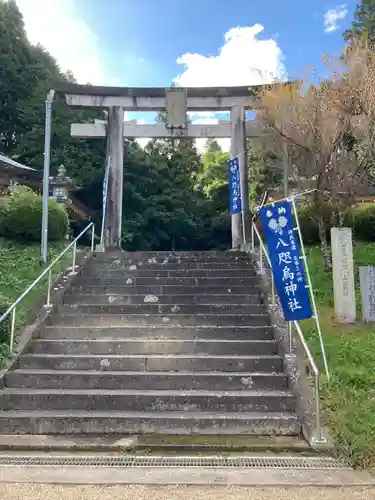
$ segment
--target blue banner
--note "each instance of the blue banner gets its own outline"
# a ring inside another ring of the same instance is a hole
[[[103,182],[103,218],[106,216],[107,204],[108,184],[109,176],[110,160],[108,160],[107,165],[105,171]]]
[[[303,262],[301,258],[301,251],[298,238],[294,224],[291,202],[287,201],[284,201],[260,208],[260,218],[264,232],[271,262],[276,289],[279,296],[285,319],[287,321],[303,320],[312,317],[312,312],[309,291],[305,278]]]
[[[241,213],[242,209],[241,195],[240,182],[240,171],[239,158],[235,157],[228,161],[228,177],[229,181],[230,203],[230,215]]]

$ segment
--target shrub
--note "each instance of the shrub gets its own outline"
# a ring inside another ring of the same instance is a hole
[[[0,236],[5,236],[4,225],[4,221],[8,213],[8,197],[3,197],[5,198],[0,198]]]
[[[10,238],[27,242],[39,241],[41,237],[41,230],[43,201],[42,197],[32,192],[25,190],[14,191],[7,199],[7,207],[5,215],[1,223],[3,234]],[[50,198],[49,203],[48,240],[60,240],[64,238],[68,230],[69,220],[65,209],[54,200]]]
[[[0,324],[0,344],[9,342],[10,331],[11,325],[11,315],[10,313]],[[4,296],[0,294],[0,317],[6,312],[11,305],[11,303],[9,299],[8,299]]]
[[[319,236],[318,225],[315,219],[311,216],[312,212],[312,206],[303,205],[298,208],[298,216],[302,234],[303,242],[308,245],[313,244],[319,242]]]
[[[364,209],[360,206],[356,207],[353,212],[354,218],[354,228],[355,234],[357,238],[366,241],[375,241],[375,205],[373,206],[366,206]]]

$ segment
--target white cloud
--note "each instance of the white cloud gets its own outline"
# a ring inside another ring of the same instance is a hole
[[[275,39],[260,40],[256,37],[265,29],[259,23],[253,26],[232,28],[226,32],[224,45],[218,50],[218,54],[214,56],[207,56],[200,54],[187,53],[180,56],[176,62],[185,66],[185,70],[173,80],[177,85],[189,87],[253,85],[270,83],[277,80],[286,78],[286,71],[283,62],[283,54]],[[217,114],[211,112],[193,112],[188,114],[194,124],[218,124]],[[230,138],[216,139],[224,151],[230,151]],[[206,139],[196,139],[197,150],[203,154]]]
[[[256,37],[265,29],[262,25],[256,24],[250,27],[237,27],[229,29],[225,34],[225,43],[219,50],[216,56],[206,56],[201,54],[185,53],[176,60],[178,64],[184,65],[185,69],[173,80],[178,86],[223,86],[252,85],[270,83],[276,79],[283,79],[286,75],[282,52],[276,41],[272,39],[260,40]]]
[[[80,19],[75,4],[75,0],[15,0],[23,16],[27,35],[31,43],[40,44],[55,58],[63,71],[71,70],[79,83],[90,83],[98,85],[115,84],[115,81],[108,78],[98,55],[100,46],[96,35],[84,20]]]
[[[324,16],[324,22],[325,32],[328,33],[336,31],[340,27],[339,22],[343,20],[347,16],[348,12],[346,4],[340,6],[333,9],[329,9]]]

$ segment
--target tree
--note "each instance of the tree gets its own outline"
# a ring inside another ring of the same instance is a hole
[[[363,165],[367,173],[374,179],[375,169],[375,46],[370,47],[366,38],[358,40],[353,40],[345,52],[343,59],[346,71],[342,74],[342,91],[345,99],[341,99],[343,107],[350,112],[352,119],[352,145],[358,161]]]
[[[228,213],[228,196],[226,182],[226,157],[214,140],[210,146],[219,155],[220,171],[218,188],[210,191],[204,183],[215,184],[215,178],[197,180],[203,170],[201,158],[192,139],[159,139],[150,142],[144,150],[133,140],[125,143],[124,170],[123,245],[127,250],[148,249],[158,250],[175,248],[182,249],[227,247],[230,240],[230,223]],[[43,169],[45,106],[44,102],[48,92],[57,81],[74,82],[74,76],[69,72],[63,74],[54,59],[43,47],[31,45],[27,39],[21,15],[14,0],[0,0],[0,151],[29,166],[39,169]],[[56,96],[53,105],[51,152],[51,175],[61,163],[66,166],[69,175],[81,189],[75,195],[95,212],[94,220],[100,220],[102,205],[102,188],[105,160],[105,140],[91,139],[83,140],[70,138],[70,123],[89,121],[102,117],[96,111],[71,109],[61,96]],[[159,121],[165,121],[165,114],[159,114]]]
[[[33,63],[32,56],[24,27],[22,17],[14,0],[6,1],[0,0],[0,115],[0,143],[1,151],[5,154],[12,154],[20,133],[25,130],[24,122],[22,114],[23,107],[32,97],[36,83],[34,75],[29,70]]]
[[[363,0],[359,5],[358,3],[354,16],[355,19],[352,23],[352,27],[344,32],[344,36],[345,40],[360,40],[365,33],[368,38],[368,41],[371,47],[375,44],[375,0]]]
[[[207,139],[206,143],[205,144],[205,151],[208,152],[218,152],[222,151],[222,150],[219,144],[216,139]]]
[[[306,88],[306,82],[278,86],[264,92],[262,96],[262,117],[272,132],[292,144],[297,154],[294,160],[299,178],[307,180],[310,188],[315,189],[311,199],[312,213],[318,224],[320,241],[326,267],[330,267],[330,258],[327,241],[327,227],[336,217],[341,223],[346,213],[352,205],[358,192],[363,186],[363,170],[346,146],[346,139],[352,132],[352,104],[349,98],[352,87],[340,78],[336,81],[326,82]],[[330,220],[327,220],[327,207],[329,206]]]
[[[265,190],[280,187],[283,176],[282,172],[283,166],[280,152],[275,148],[270,147],[270,144],[260,139],[248,139],[247,144],[247,158],[249,173],[250,202],[252,206],[256,206],[261,198]]]

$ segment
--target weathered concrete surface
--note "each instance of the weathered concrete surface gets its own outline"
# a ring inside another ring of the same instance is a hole
[[[375,266],[359,266],[360,280],[360,284],[362,304],[362,317],[363,321],[368,322],[375,322]]]
[[[221,391],[191,390],[187,391],[175,390],[160,391],[152,390],[117,390],[45,389],[35,389],[31,392],[27,389],[12,389],[6,388],[0,394],[0,408],[4,411],[38,410],[42,408],[46,411],[66,411],[70,409],[88,411],[121,411],[139,412],[146,411],[211,412],[228,412],[228,419],[231,412],[275,412],[280,411],[293,412],[295,408],[295,399],[293,394],[287,391],[260,391],[250,390],[225,392]]]
[[[199,371],[210,372],[214,371],[235,372],[282,372],[282,360],[278,355],[258,356],[219,356],[177,355],[173,356],[165,355],[123,355],[119,356],[111,355],[76,355],[30,354],[19,357],[19,366],[23,369],[55,369],[99,370],[103,368],[107,370],[122,371],[128,370],[133,371],[173,371],[195,372]]]
[[[293,413],[266,412],[262,413],[253,412],[249,413],[241,412],[228,415],[224,413],[180,412],[124,412],[76,411],[72,410],[66,411],[28,411],[0,412],[0,426],[3,434],[91,434],[95,435],[112,434],[163,434],[188,436],[193,435],[221,435],[274,436],[277,428],[277,436],[298,436],[301,430],[299,417]]]
[[[344,323],[353,323],[356,319],[356,307],[355,294],[354,271],[353,251],[352,240],[352,228],[331,228],[332,265],[333,281],[334,295],[335,313],[339,322]]]
[[[260,281],[248,255],[234,252],[135,253],[108,252],[94,257],[64,304],[58,308],[7,376],[6,384],[0,394],[0,431],[4,433],[35,434],[157,434],[198,435],[299,436],[301,429],[300,417],[295,411],[295,396],[284,373],[283,360],[270,323],[268,311],[260,292]]]
[[[100,327],[94,325],[90,327],[78,326],[70,326],[60,325],[58,326],[45,326],[43,330],[43,338],[46,339],[86,340],[105,339],[151,339],[177,339],[186,340],[197,339],[248,340],[272,340],[274,335],[272,326],[239,326],[235,327],[231,326],[222,327],[215,325],[211,326],[193,327],[189,326],[177,327],[166,325],[159,327],[152,326],[139,328],[135,327],[128,328],[123,326],[117,327]]]
[[[252,453],[277,453],[279,457],[281,453],[285,453],[288,449],[288,454],[304,452],[306,454],[313,453],[306,442],[295,436],[212,436],[199,435],[184,438],[159,434],[160,435],[104,435],[100,436],[90,435],[0,435],[0,451],[20,454],[27,453],[30,449],[34,452],[47,452],[54,455],[59,454],[78,454],[82,456],[99,455],[104,454],[108,456],[115,456],[125,451],[150,450],[159,455],[166,452],[190,454],[200,451],[207,455],[216,454],[222,452],[229,453],[252,450]]]
[[[375,490],[371,488],[313,488],[309,487],[301,488],[252,488],[219,486],[213,487],[175,486],[164,487],[146,486],[104,486],[100,487],[90,486],[50,486],[39,484],[8,484],[0,485],[0,493],[4,500],[43,500],[47,498],[51,500],[145,500],[151,499],[156,500],[212,500],[226,500],[230,498],[234,500],[299,500],[303,498],[307,500],[371,500],[375,498]]]
[[[0,488],[0,493],[4,500],[43,500],[47,498],[51,500],[145,500],[151,499],[156,500],[226,500],[230,498],[234,500],[299,500],[303,498],[307,500],[371,500],[375,498],[375,490],[371,488],[344,488],[340,487],[334,488],[316,488],[312,487],[296,488],[279,488],[217,487],[171,486],[167,487],[143,486],[136,485],[126,486],[60,486],[37,484],[2,484]]]
[[[4,500],[43,500],[47,498],[51,500],[150,500],[172,500],[226,500],[230,499],[235,500],[299,500],[303,498],[307,500],[371,500],[375,498],[375,491],[372,487],[344,488],[340,487],[330,488],[305,487],[301,488],[271,488],[211,486],[202,487],[190,486],[163,486],[159,487],[134,485],[128,486],[70,486],[35,484],[2,484],[0,488],[0,493]]]
[[[33,483],[87,484],[170,485],[200,485],[211,485],[212,489],[211,493],[216,494],[214,485],[226,486],[225,491],[229,495],[228,485],[260,486],[264,487],[269,486],[285,487],[298,486],[374,486],[374,479],[366,472],[360,472],[349,470],[327,470],[321,469],[313,470],[291,469],[260,469],[248,470],[244,468],[239,469],[221,468],[216,469],[204,468],[195,469],[191,468],[117,468],[54,467],[45,468],[37,467],[0,467],[0,482]],[[225,497],[212,496],[213,499],[222,498],[233,498],[232,494]],[[303,498],[303,490],[299,490],[299,499]],[[169,495],[164,498],[168,500],[177,497]],[[76,496],[71,499],[81,500],[83,496]],[[187,500],[186,492],[189,489],[181,488],[186,491],[183,498]],[[312,499],[319,500],[321,496],[317,495]],[[29,494],[22,500],[30,500]],[[210,489],[206,487],[204,492],[209,493]],[[158,497],[152,496],[147,497],[153,500]],[[274,500],[278,498],[277,496],[269,496]],[[353,494],[351,487],[347,493]],[[136,500],[137,496],[132,496],[131,500]],[[348,500],[352,500],[353,496],[347,496]],[[277,489],[272,492],[277,495]],[[46,495],[42,498],[52,498]],[[248,499],[248,496],[238,497]],[[330,497],[336,500],[337,496]],[[375,495],[375,489],[371,493]],[[258,500],[259,496],[253,498]],[[366,497],[362,496],[361,500]]]
[[[161,305],[192,305],[208,305],[231,304],[240,305],[259,304],[261,295],[256,293],[249,295],[247,288],[244,294],[194,294],[196,289],[192,289],[192,293],[188,294],[156,294],[143,293],[139,294],[129,294],[109,293],[97,294],[98,290],[93,294],[70,294],[64,297],[64,304],[91,304],[106,305],[110,304],[119,305],[132,305],[153,303]]]
[[[15,387],[47,389],[62,389],[68,387],[72,389],[98,389],[115,390],[125,389],[142,390],[146,387],[151,387],[156,390],[219,390],[223,391],[244,390],[251,388],[255,390],[285,390],[287,386],[287,377],[282,373],[231,373],[230,375],[217,372],[196,372],[192,374],[174,372],[170,373],[160,372],[152,373],[148,372],[100,371],[83,372],[79,370],[49,370],[15,370],[6,376],[6,385],[10,388]]]
[[[232,304],[196,304],[192,305],[186,304],[164,304],[153,303],[151,298],[150,301],[142,304],[128,305],[117,304],[112,301],[105,304],[84,304],[86,303],[63,305],[59,308],[61,314],[73,314],[77,313],[86,314],[139,314],[162,314],[166,315],[171,314],[188,314],[193,316],[201,314],[236,314],[240,315],[255,314],[265,314],[266,310],[265,306],[261,304],[242,305]]]
[[[134,268],[130,265],[128,269],[114,268],[106,268],[101,267],[97,269],[90,269],[92,275],[105,278],[126,277],[146,277],[150,279],[173,278],[183,278],[187,277],[206,278],[222,278],[226,277],[233,278],[240,278],[244,276],[251,277],[255,277],[256,273],[252,267],[237,268],[224,267],[221,269],[204,269],[206,268],[197,269],[185,268],[168,270],[159,265],[159,270],[143,268],[143,266],[137,267],[134,264]]]
[[[219,339],[205,340],[190,340],[164,339],[160,340],[148,338],[146,339],[132,339],[112,340],[108,339],[87,341],[77,340],[51,340],[41,339],[33,341],[30,347],[30,352],[37,353],[64,354],[85,354],[89,353],[95,355],[100,354],[104,355],[153,354],[196,354],[219,355],[267,355],[278,354],[276,341],[270,340],[223,340]]]
[[[132,326],[132,327],[152,325],[157,326],[171,325],[178,326],[251,326],[269,325],[269,318],[266,313],[252,314],[201,314],[193,316],[175,313],[161,314],[116,314],[79,314],[77,310],[76,314],[62,314],[57,316],[49,317],[49,324],[59,325],[90,326],[97,326],[101,325],[107,327]]]
[[[228,294],[255,295],[259,296],[260,292],[259,286],[251,286],[241,285],[237,286],[232,284],[223,288],[221,285],[201,285],[198,287],[195,285],[164,285],[156,284],[136,285],[132,284],[126,285],[126,280],[119,284],[109,284],[97,283],[91,284],[78,283],[72,288],[72,292],[80,294],[96,294],[100,295],[107,294],[127,295],[152,294],[159,296],[165,295],[168,296],[177,294],[181,297],[187,294],[192,294],[196,297],[204,296],[206,298],[206,294]]]

